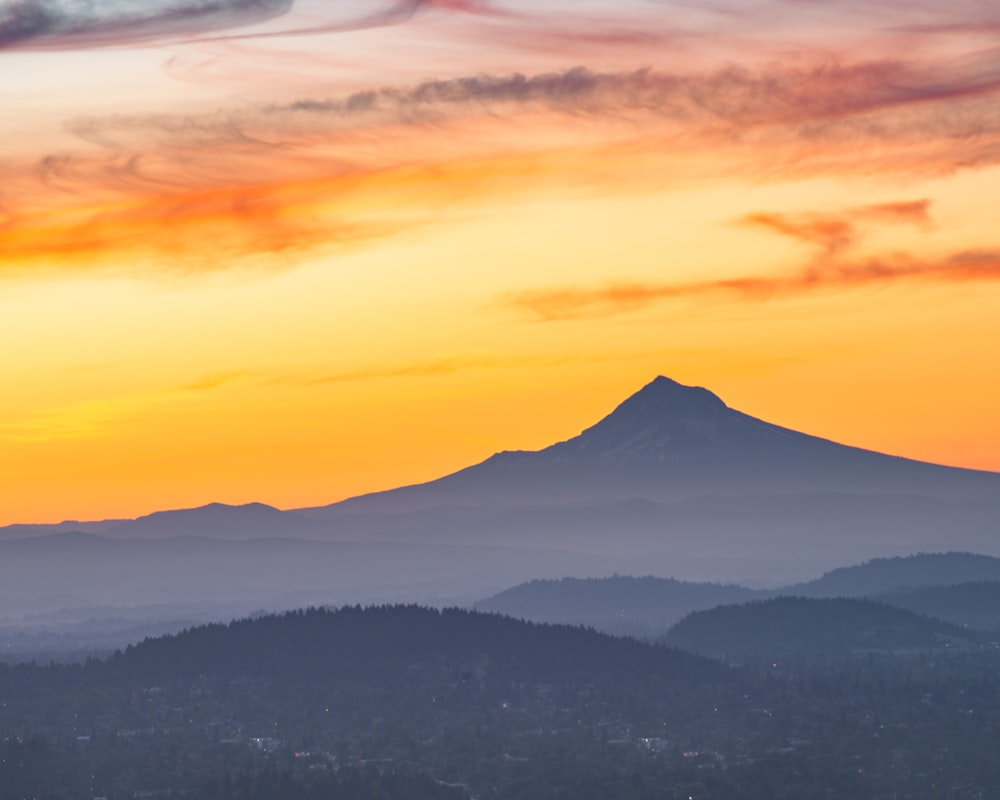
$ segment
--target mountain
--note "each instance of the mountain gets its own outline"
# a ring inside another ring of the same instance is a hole
[[[301,509],[315,519],[346,511],[408,511],[449,504],[531,504],[588,500],[597,497],[642,497],[666,502],[701,495],[756,492],[789,494],[803,492],[919,495],[946,501],[997,501],[1000,484],[1000,474],[933,465],[842,445],[765,422],[732,409],[706,388],[685,386],[661,375],[619,405],[612,413],[577,436],[538,451],[504,451],[481,463],[431,482],[363,496],[322,508]]]
[[[481,463],[427,483],[362,496],[327,506],[284,511],[258,503],[239,506],[212,504],[200,508],[160,512],[133,520],[0,528],[0,542],[32,537],[89,535],[126,541],[192,538],[239,541],[272,540],[316,541],[343,545],[327,585],[351,591],[364,586],[420,593],[444,579],[449,597],[476,596],[523,580],[567,575],[597,577],[615,573],[671,575],[690,581],[756,582],[776,586],[799,581],[844,563],[896,555],[960,549],[1000,556],[1000,474],[933,465],[854,448],[780,427],[731,409],[711,391],[658,377],[578,436],[537,451],[500,452]],[[218,570],[197,588],[178,561],[179,574],[154,576],[153,587],[176,588],[174,597],[158,596],[154,602],[178,602],[192,590],[207,594],[240,576],[242,555],[226,565],[214,560]],[[126,559],[124,546],[119,548],[122,581],[140,588],[154,565]],[[48,564],[42,559],[23,572],[36,596],[48,580]],[[281,578],[288,593],[299,593],[298,565],[278,570],[265,583]],[[121,598],[105,596],[117,585],[114,579],[89,596],[88,603],[122,603]],[[108,545],[90,540],[90,552]],[[328,553],[316,563],[332,564]],[[68,584],[81,584],[75,572]]]
[[[728,658],[773,661],[797,655],[832,657],[861,652],[882,652],[939,650],[947,648],[979,648],[983,642],[982,637],[965,629],[875,601],[851,598],[829,598],[823,599],[783,596],[768,600],[736,605],[721,606],[710,610],[694,612],[675,625],[662,640],[666,644],[700,654]]]
[[[685,582],[669,578],[614,576],[605,578],[538,580],[516,586],[476,603],[476,609],[539,622],[584,625],[614,635],[659,636],[688,613],[721,605],[743,602],[763,596],[762,592],[735,585]]]
[[[774,586],[850,561],[925,551],[960,549],[1000,554],[996,523],[1000,516],[1000,474],[935,465],[854,448],[780,427],[731,409],[710,391],[658,377],[578,436],[537,451],[501,452],[477,465],[427,483],[361,496],[328,506],[298,510],[301,515],[333,525],[336,537],[552,548],[643,559],[646,572],[675,575],[691,580],[770,580]]]

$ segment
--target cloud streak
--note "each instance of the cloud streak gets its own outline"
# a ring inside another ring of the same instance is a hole
[[[860,234],[859,224],[875,222],[882,223],[905,223],[927,228],[932,223],[929,214],[930,200],[925,199],[917,201],[870,205],[849,209],[837,214],[813,214],[789,215],[761,212],[746,215],[741,221],[747,225],[761,228],[819,246],[827,257],[831,257],[855,245]]]
[[[864,286],[886,284],[906,279],[920,279],[944,282],[1000,281],[1000,250],[961,251],[939,260],[920,260],[904,255],[849,262],[823,268],[812,268],[790,275],[770,277],[760,276],[685,283],[622,283],[594,288],[567,288],[514,293],[505,299],[508,303],[531,312],[540,320],[548,322],[600,318],[636,311],[661,301],[695,299],[716,296],[720,298],[731,297],[758,302],[786,298],[820,290],[860,288]]]
[[[660,301],[710,297],[729,297],[758,302],[794,296],[822,290],[843,290],[913,279],[947,282],[1000,281],[1000,249],[965,250],[937,259],[919,259],[905,253],[869,258],[854,258],[848,253],[859,241],[865,226],[892,224],[931,225],[929,199],[848,208],[838,213],[806,213],[793,215],[759,212],[746,215],[740,222],[817,246],[820,252],[796,273],[771,276],[753,276],[678,283],[626,282],[595,288],[566,288],[515,293],[507,298],[508,303],[530,311],[543,321],[606,317],[638,310]]]

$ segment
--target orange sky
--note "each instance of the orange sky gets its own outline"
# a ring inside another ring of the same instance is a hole
[[[1000,470],[1000,119],[1000,14],[982,3],[753,0],[701,2],[445,2],[216,0],[203,15],[177,16],[168,0],[106,5],[101,13],[44,0],[0,2],[0,89],[6,101],[0,134],[0,524],[119,517],[215,501],[304,506],[435,477],[504,449],[536,448],[576,434],[658,373],[713,389],[731,406],[773,422],[859,446],[950,464]],[[48,27],[20,26],[18,14],[32,4],[49,10]]]

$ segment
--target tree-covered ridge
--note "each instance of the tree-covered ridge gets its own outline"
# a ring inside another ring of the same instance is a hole
[[[860,565],[837,568],[826,573],[816,580],[787,587],[782,590],[783,594],[816,597],[866,597],[897,590],[928,586],[942,586],[977,581],[1000,581],[1000,558],[967,552],[948,552],[944,553],[919,553],[914,555],[872,559]]]
[[[391,685],[428,663],[475,663],[513,678],[542,681],[595,680],[626,676],[633,678],[653,675],[686,682],[725,677],[721,670],[690,654],[649,646],[630,639],[609,637],[580,627],[529,623],[502,616],[454,608],[440,610],[412,606],[317,608],[196,627],[178,634],[147,640],[113,657],[106,665],[91,668],[121,677],[129,676],[149,680],[206,673],[312,677],[332,681],[363,681]]]
[[[934,650],[952,646],[979,647],[984,641],[979,635],[951,624],[872,600],[852,598],[810,598],[783,596],[767,600],[719,607],[690,614],[673,627],[662,641],[690,651],[719,657],[772,656],[795,654],[820,654],[831,656],[873,651]]]
[[[973,581],[945,586],[927,586],[910,590],[890,592],[875,597],[880,601],[921,614],[956,624],[987,631],[1000,632],[1000,581]]]

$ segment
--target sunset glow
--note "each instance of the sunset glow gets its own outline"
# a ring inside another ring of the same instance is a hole
[[[735,408],[781,425],[860,447],[953,465],[1000,471],[1000,8],[972,0],[885,2],[518,0],[216,0],[204,3],[99,3],[88,12],[48,0],[0,2],[0,342],[0,524],[125,517],[214,501],[300,507],[438,477],[505,449],[534,449],[577,434],[657,374],[710,388]]]

